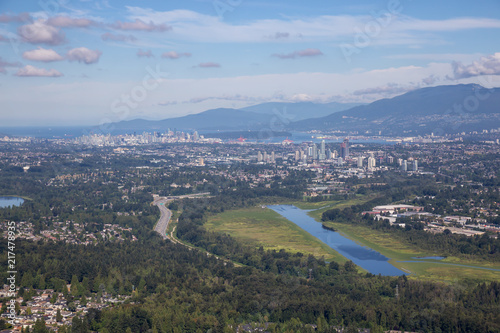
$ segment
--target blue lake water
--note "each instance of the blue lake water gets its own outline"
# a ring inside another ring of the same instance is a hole
[[[0,208],[2,208],[12,206],[20,206],[24,201],[24,199],[16,197],[0,197]]]
[[[378,252],[366,247],[360,245],[336,232],[323,228],[322,224],[308,215],[307,212],[291,205],[272,205],[268,207],[281,215],[323,242],[338,252],[345,257],[351,260],[357,265],[365,269],[373,274],[379,274],[387,276],[395,276],[406,275],[405,272],[395,267],[388,262],[389,259]]]

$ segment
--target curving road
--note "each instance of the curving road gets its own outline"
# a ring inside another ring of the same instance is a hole
[[[156,199],[155,199],[154,203],[160,210],[161,215],[160,218],[155,226],[154,230],[159,233],[162,237],[164,239],[165,239],[169,238],[167,234],[167,232],[168,224],[172,216],[172,212],[165,206],[173,199],[162,198],[158,198]]]
[[[174,197],[160,197],[155,194],[153,204],[159,208],[161,213],[160,218],[153,229],[161,235],[163,239],[168,239],[173,242],[189,248],[190,249],[197,249],[190,245],[183,243],[174,237],[175,230],[176,226],[175,225],[170,235],[167,234],[167,230],[169,222],[172,216],[172,212],[165,206],[170,202],[177,198],[194,198],[207,195],[207,193],[201,193],[203,194],[187,195],[180,196]],[[243,265],[215,255],[205,250],[202,250],[209,256],[214,256],[216,259],[224,261],[226,263],[230,263],[238,267],[243,267]]]

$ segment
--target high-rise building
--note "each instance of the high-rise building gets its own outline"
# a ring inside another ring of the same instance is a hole
[[[406,172],[407,170],[407,160],[402,160],[401,168],[401,172],[402,171]]]
[[[345,159],[349,156],[349,142],[348,138],[346,138],[341,145],[341,156],[344,160]]]
[[[370,156],[368,159],[368,169],[372,169],[375,168],[376,164],[376,160],[375,158]]]
[[[263,160],[264,162],[268,162],[268,156],[267,152],[264,152],[263,156]]]
[[[311,145],[309,148],[308,146],[307,153],[307,157],[312,157],[313,155],[313,148]]]
[[[318,159],[318,150],[317,145],[313,143],[312,150],[312,159],[314,160]]]
[[[263,156],[261,152],[259,151],[257,155],[257,158],[258,162],[262,162],[263,160]]]
[[[361,156],[360,155],[357,159],[357,166],[358,168],[362,168],[363,166],[363,157]]]
[[[418,161],[415,159],[412,164],[412,171],[417,172],[418,170]]]
[[[300,159],[300,155],[301,157],[300,151],[296,150],[298,151],[295,151],[295,161],[299,161]]]
[[[386,160],[388,164],[392,164],[394,161],[394,160],[393,156],[388,155]]]
[[[320,150],[319,159],[322,160],[326,159],[326,155],[325,140],[322,140],[320,147]]]

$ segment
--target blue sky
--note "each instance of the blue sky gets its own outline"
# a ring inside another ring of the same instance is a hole
[[[218,107],[241,107],[266,102],[368,102],[397,95],[420,87],[475,82],[487,87],[500,86],[500,1],[434,1],[420,0],[350,1],[293,1],[209,0],[185,1],[43,0],[31,1],[3,0],[0,4],[0,126],[37,125],[93,125],[137,118],[161,119],[191,114]]]

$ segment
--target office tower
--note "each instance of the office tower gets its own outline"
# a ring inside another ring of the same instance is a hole
[[[317,145],[313,143],[312,150],[312,159],[314,160],[318,159],[318,152]]]
[[[368,160],[368,168],[371,169],[375,168],[376,164],[376,159],[373,157],[369,157]]]
[[[418,171],[418,161],[416,160],[414,160],[412,164],[412,171],[416,171],[414,172]]]
[[[406,172],[407,170],[407,161],[405,160],[403,160],[401,166],[401,171],[402,171]]]
[[[387,159],[386,160],[388,164],[392,164],[394,162],[394,158],[391,156],[387,156]]]
[[[345,159],[349,156],[349,142],[348,138],[346,138],[341,145],[341,156],[344,160]]]
[[[360,155],[357,159],[357,166],[358,168],[362,168],[363,166],[363,157],[361,156]]]
[[[326,159],[326,153],[325,144],[325,140],[322,140],[320,147],[320,150],[319,159],[322,160]]]
[[[300,159],[300,155],[301,157],[300,151],[296,150],[298,151],[295,151],[295,161],[299,161]]]

